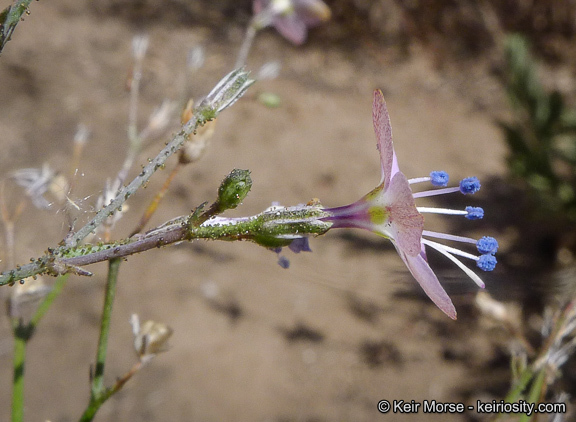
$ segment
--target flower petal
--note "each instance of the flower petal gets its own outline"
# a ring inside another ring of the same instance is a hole
[[[331,15],[331,10],[322,0],[293,0],[293,4],[300,19],[309,27],[315,26],[330,19]]]
[[[408,181],[402,172],[397,172],[391,180],[389,188],[384,194],[384,202],[390,213],[389,221],[391,222],[390,228],[393,233],[393,237],[401,251],[412,257],[421,253],[421,241],[424,224],[424,218],[417,210]]]
[[[266,7],[267,7],[270,2],[270,0],[254,0],[253,5],[253,10],[254,14],[257,14]]]
[[[443,311],[446,315],[455,320],[457,318],[457,314],[454,305],[433,271],[423,257],[419,253],[416,257],[406,255],[399,250],[399,254],[411,273],[418,282],[427,295],[436,305],[439,309]]]
[[[382,176],[381,184],[384,183],[384,190],[388,188],[391,179],[395,173],[399,171],[398,165],[393,147],[392,136],[392,132],[390,120],[383,94],[381,90],[375,90],[373,102],[373,123],[374,129],[377,139],[377,147],[379,151],[381,160]]]
[[[305,42],[307,35],[307,28],[305,22],[299,18],[298,14],[292,13],[291,14],[280,16],[274,18],[273,25],[280,34],[295,45],[301,45]]]

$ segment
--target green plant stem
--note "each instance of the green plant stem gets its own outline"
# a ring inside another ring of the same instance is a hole
[[[12,422],[22,422],[24,415],[24,376],[26,353],[27,339],[21,336],[15,335],[14,342],[13,373],[12,404]]]
[[[511,391],[507,394],[504,400],[505,402],[510,403],[516,402],[520,397],[522,393],[526,390],[526,388],[532,379],[533,379],[534,373],[533,369],[529,366],[523,370],[521,375]]]
[[[125,201],[149,180],[158,169],[163,168],[167,159],[180,149],[192,133],[209,121],[215,119],[221,111],[233,104],[236,100],[242,96],[247,89],[254,81],[248,78],[248,73],[241,69],[237,69],[225,76],[199,105],[194,111],[193,116],[154,158],[150,160],[137,177],[126,186],[119,190],[115,198],[95,215],[92,220],[80,229],[66,241],[67,246],[76,246],[91,233],[95,231],[106,219],[120,209]]]
[[[16,0],[12,6],[9,6],[0,13],[0,52],[2,51],[5,45],[11,38],[11,36],[19,22],[21,21],[23,13],[25,14],[32,0]]]
[[[50,292],[39,305],[36,311],[31,319],[30,324],[35,329],[38,324],[42,318],[51,306],[54,300],[59,296],[63,289],[70,274],[66,274],[57,278],[55,283]]]
[[[535,378],[532,383],[529,394],[527,400],[528,403],[540,403],[544,396],[546,388],[546,366],[543,366],[538,372]],[[521,414],[519,418],[519,422],[527,422],[535,418],[537,414],[529,416],[526,414]]]
[[[44,315],[61,292],[67,280],[68,275],[58,277],[52,289],[39,305],[28,324],[24,324],[21,320],[14,318],[12,320],[14,339],[13,378],[12,407],[12,422],[22,422],[24,410],[24,378],[27,344],[35,332],[37,326]]]
[[[239,52],[235,66],[236,68],[244,66],[246,63],[247,58],[252,45],[256,34],[258,30],[252,22],[247,29],[242,45]]]
[[[118,179],[123,183],[126,179],[129,171],[132,167],[141,149],[142,143],[142,138],[139,136],[137,127],[138,101],[140,89],[140,84],[142,77],[142,69],[144,54],[138,54],[135,58],[133,71],[132,72],[132,79],[130,85],[130,100],[128,120],[128,132],[129,148],[123,165],[118,175]]]
[[[55,249],[49,249],[46,255],[36,260],[32,259],[32,263],[23,266],[19,266],[0,275],[0,285],[11,284],[37,274],[61,275],[70,272],[74,272],[80,275],[92,275],[80,269],[64,268],[55,268],[54,253],[72,247],[78,246],[81,241],[96,230],[106,219],[120,209],[126,200],[149,180],[155,171],[163,167],[167,159],[176,152],[197,128],[216,118],[220,112],[234,104],[255,81],[248,78],[249,74],[242,69],[236,69],[225,76],[196,108],[192,117],[163,149],[144,167],[139,175],[126,186],[120,189],[114,199],[97,213],[90,221],[71,236],[61,242],[65,245]],[[107,260],[113,257],[109,257],[102,260]]]
[[[90,401],[84,413],[79,420],[82,422],[92,421],[100,406],[114,393],[104,387],[104,374],[111,318],[119,269],[121,262],[121,258],[116,258],[109,261],[109,269],[104,301],[96,359],[96,364],[92,380]]]
[[[113,243],[72,247],[63,246],[49,251],[46,255],[29,264],[0,274],[0,286],[14,282],[38,274],[45,273],[55,275],[64,274],[70,272],[85,275],[92,275],[79,267],[116,258],[122,257],[186,240],[190,241],[200,239],[233,241],[248,240],[270,248],[286,246],[296,237],[300,236],[325,234],[330,228],[332,224],[321,220],[329,215],[319,206],[301,206],[288,208],[280,207],[266,211],[251,217],[212,219],[197,225],[202,216],[191,215],[176,218],[144,234]]]

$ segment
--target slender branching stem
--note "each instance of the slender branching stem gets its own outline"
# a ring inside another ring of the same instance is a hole
[[[117,379],[113,386],[108,389],[110,396],[114,394],[120,390],[140,369],[144,366],[145,362],[140,360],[134,364],[130,370],[123,375]]]
[[[117,176],[121,184],[125,181],[141,148],[142,140],[138,133],[137,121],[138,109],[138,104],[140,89],[140,85],[142,77],[143,54],[137,54],[135,58],[131,79],[130,88],[130,96],[128,122],[127,135],[128,135],[129,145],[127,155],[120,171]]]
[[[257,28],[252,24],[250,24],[247,29],[242,45],[239,51],[235,67],[241,67],[245,65],[256,34],[257,34]]]
[[[18,318],[13,318],[12,323],[14,338],[13,377],[12,408],[12,422],[22,422],[24,413],[24,378],[27,344],[35,332],[36,328],[40,321],[55,299],[61,292],[69,275],[65,275],[58,278],[49,294],[45,297],[36,310],[29,323],[25,325],[22,320]]]
[[[61,293],[64,287],[69,276],[69,274],[61,276],[57,278],[52,288],[46,297],[42,301],[37,308],[35,312],[30,321],[30,325],[34,328],[32,329],[35,330],[40,321],[46,313],[51,306],[54,301]]]
[[[24,376],[26,353],[27,339],[23,336],[18,335],[17,327],[15,327],[13,366],[13,376],[12,399],[12,422],[22,422],[24,419]]]
[[[109,205],[100,210],[92,220],[79,230],[70,238],[69,243],[71,246],[75,246],[92,232],[109,216],[121,208],[122,204],[135,192],[148,181],[155,171],[163,167],[166,160],[180,148],[190,134],[195,131],[197,127],[203,125],[206,121],[201,113],[195,113],[195,117],[185,125],[182,129],[168,144],[159,154],[146,165],[138,176],[129,184],[121,189],[115,199],[111,201]]]
[[[25,204],[24,199],[21,199],[13,212],[10,212],[7,205],[7,201],[5,197],[5,183],[0,183],[0,218],[4,226],[4,245],[6,254],[5,263],[9,269],[15,265],[15,224],[24,210]]]
[[[154,172],[164,167],[166,160],[173,154],[178,151],[191,134],[208,121],[215,119],[220,112],[231,105],[240,97],[253,82],[248,77],[248,73],[238,68],[223,78],[194,112],[193,116],[172,139],[158,154],[155,158],[151,159],[136,178],[126,186],[120,189],[116,197],[105,207],[96,214],[93,219],[66,240],[67,246],[76,246],[105,221],[108,217],[121,208],[124,202],[150,179]]]
[[[120,377],[119,377],[111,387],[104,389],[103,393],[97,406],[95,405],[90,407],[86,409],[85,413],[81,416],[80,422],[87,422],[92,420],[101,405],[112,396],[123,388],[124,385],[137,373],[142,369],[147,361],[139,360],[134,364],[130,370]]]
[[[179,171],[182,168],[183,164],[179,161],[173,169],[164,183],[161,189],[157,193],[151,202],[148,206],[137,226],[132,232],[130,236],[133,236],[141,232],[149,221],[156,211],[160,203],[164,197],[168,190],[172,182]]]
[[[159,153],[155,158],[151,159],[136,178],[126,186],[119,190],[116,196],[108,205],[103,208],[85,225],[72,235],[66,238],[63,246],[53,249],[49,249],[45,255],[38,259],[31,259],[32,263],[14,268],[0,274],[0,285],[10,284],[41,273],[55,275],[59,275],[71,272],[83,275],[91,275],[88,272],[68,266],[62,262],[60,258],[67,258],[66,251],[85,251],[80,254],[86,254],[88,249],[93,252],[102,249],[101,245],[93,249],[79,247],[80,242],[93,232],[110,216],[120,209],[126,200],[149,180],[153,173],[164,166],[167,159],[176,152],[197,128],[216,118],[220,112],[232,105],[240,98],[254,81],[248,78],[249,74],[242,69],[236,69],[224,77],[199,105],[195,110],[192,117],[163,149]],[[109,244],[104,249],[115,248],[118,244]],[[115,256],[109,255],[101,260],[108,260]],[[123,244],[131,243],[131,239],[119,243]],[[186,235],[182,240],[191,237]]]
[[[144,234],[119,241],[105,244],[70,247],[64,246],[49,250],[47,254],[30,264],[0,274],[0,285],[12,283],[27,277],[42,273],[57,275],[71,272],[82,275],[91,275],[80,267],[94,263],[122,257],[186,240],[190,241],[199,239],[232,241],[249,240],[266,247],[286,246],[293,238],[309,235],[321,235],[328,231],[332,224],[321,220],[329,215],[319,206],[299,206],[286,208],[282,207],[272,208],[252,217],[230,218],[217,217],[203,221],[202,215],[193,214],[176,218]]]
[[[92,421],[96,413],[103,403],[111,396],[111,392],[107,391],[104,385],[104,375],[111,318],[116,289],[118,275],[121,259],[116,258],[109,261],[109,268],[108,277],[106,285],[104,302],[100,328],[100,332],[97,350],[96,363],[92,376],[91,385],[91,394],[89,403],[80,420],[82,422]]]
[[[248,56],[256,35],[258,31],[272,24],[273,20],[277,13],[274,7],[270,5],[252,17],[247,28],[245,36],[237,57],[235,68],[245,66]]]

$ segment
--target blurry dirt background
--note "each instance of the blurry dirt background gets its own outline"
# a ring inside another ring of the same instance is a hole
[[[380,415],[375,405],[380,399],[429,400],[475,404],[476,400],[501,400],[509,385],[508,343],[505,332],[484,323],[473,304],[477,289],[471,280],[436,256],[430,257],[460,312],[458,321],[450,321],[425,297],[388,242],[368,233],[336,230],[310,242],[313,253],[283,253],[292,262],[288,271],[279,267],[276,254],[252,244],[201,242],[179,245],[131,257],[121,267],[106,372],[107,384],[127,371],[135,361],[129,320],[132,313],[170,325],[174,331],[169,351],[158,356],[99,411],[96,421],[173,421],[302,422],[408,420],[444,421],[483,420],[473,412],[457,415]],[[504,143],[494,121],[507,115],[508,106],[498,76],[502,64],[501,39],[507,31],[528,33],[545,65],[547,81],[567,94],[574,92],[573,78],[575,6],[569,1],[369,1],[333,0],[333,21],[312,31],[304,47],[293,47],[271,28],[258,35],[247,66],[255,70],[271,59],[282,62],[279,78],[258,82],[241,101],[218,117],[216,132],[204,159],[182,170],[150,227],[186,213],[204,201],[213,200],[220,181],[233,168],[250,168],[255,186],[243,205],[230,215],[252,215],[278,201],[286,205],[304,203],[317,196],[325,206],[345,205],[356,200],[379,183],[380,172],[371,119],[372,91],[381,87],[388,103],[401,168],[408,177],[426,176],[431,170],[448,170],[453,181],[475,174],[483,180],[498,180],[468,202],[486,206],[486,220],[466,224],[469,235],[493,235],[501,240],[501,260],[505,263],[509,245],[522,233],[502,228],[490,207],[514,208],[502,192],[506,170]],[[79,123],[92,131],[75,183],[81,223],[93,215],[95,202],[107,179],[115,177],[125,153],[132,36],[143,33],[150,35],[150,47],[145,61],[139,115],[140,126],[165,98],[181,101],[205,95],[232,67],[250,15],[250,1],[46,0],[35,2],[0,56],[0,166],[3,176],[22,167],[39,167],[45,162],[66,172],[70,163],[72,139]],[[96,275],[90,278],[72,277],[30,343],[26,373],[26,421],[76,421],[89,400],[89,369],[94,360],[107,265],[89,267]],[[60,242],[67,230],[62,212],[37,210],[29,205],[16,228],[18,262],[24,263]],[[127,236],[175,163],[173,159],[129,203],[130,208],[115,230],[115,238]],[[8,318],[1,319],[0,330],[0,420],[9,420],[12,340]],[[516,291],[526,292],[525,279],[502,265],[486,277],[488,291],[513,302]],[[196,45],[205,47],[206,65],[186,82],[186,55]],[[279,108],[267,108],[257,100],[261,92],[273,92],[282,99]],[[169,135],[148,145],[138,162],[154,156]],[[450,219],[429,219],[436,230],[451,230]],[[3,287],[0,293],[6,299],[10,288]]]

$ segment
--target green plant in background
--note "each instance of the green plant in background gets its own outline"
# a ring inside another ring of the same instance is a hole
[[[520,35],[512,35],[507,38],[505,46],[506,62],[505,84],[514,114],[513,122],[498,122],[505,134],[505,139],[509,149],[508,163],[511,174],[522,179],[527,184],[535,202],[536,211],[549,215],[550,211],[558,218],[576,223],[576,109],[568,108],[562,95],[557,91],[547,92],[539,79],[536,64],[529,51],[529,45],[525,38]]]

